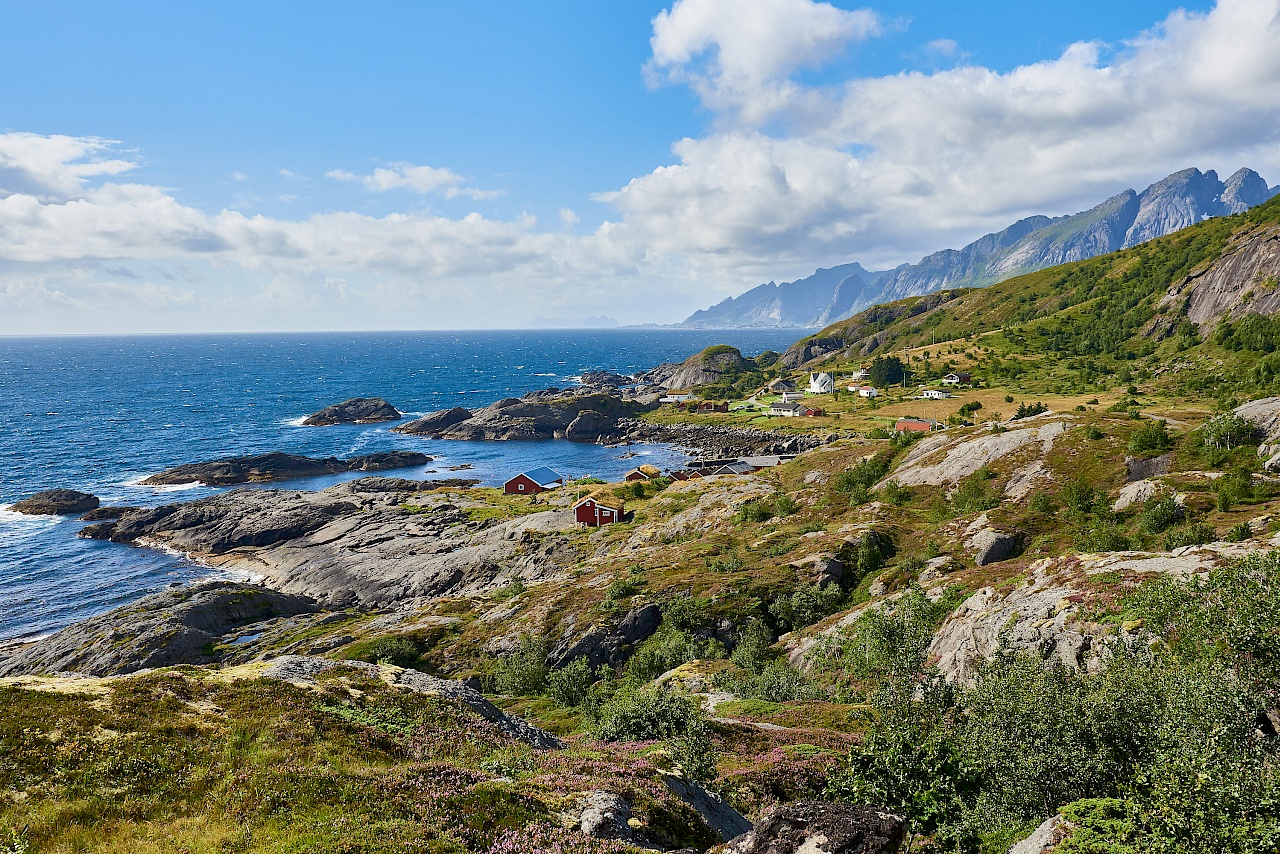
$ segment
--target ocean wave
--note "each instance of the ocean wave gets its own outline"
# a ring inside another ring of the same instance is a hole
[[[51,527],[62,521],[63,517],[54,515],[31,515],[11,510],[12,504],[0,504],[0,524],[22,525],[26,527]]]
[[[154,492],[163,493],[185,491],[204,487],[208,485],[198,480],[186,483],[158,485],[146,484],[141,482],[152,475],[142,474],[119,482],[120,485],[132,488],[146,489]]]
[[[532,376],[543,377],[556,377],[559,375],[555,373],[537,373]]]
[[[285,426],[300,427],[304,426],[305,421],[310,415],[303,415],[298,417],[282,420],[280,423]]]

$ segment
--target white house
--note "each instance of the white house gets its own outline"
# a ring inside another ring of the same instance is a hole
[[[941,381],[943,384],[954,385],[968,385],[971,381],[971,375],[966,372],[957,372],[946,375]]]
[[[875,387],[854,385],[850,385],[848,388],[850,392],[854,392],[863,398],[875,398],[879,396],[879,391]]]
[[[800,392],[784,392],[780,398],[780,402],[787,403],[794,403],[804,399],[804,393]]]
[[[938,400],[951,398],[953,396],[950,392],[938,389],[926,389],[921,392],[920,397],[926,399]]]
[[[771,404],[767,414],[771,416],[795,417],[800,415],[802,407],[798,403],[779,401]]]
[[[809,394],[831,394],[834,390],[834,378],[832,374],[827,372],[810,373],[809,384],[807,390]]]
[[[686,402],[693,397],[692,393],[676,392],[678,393],[670,393],[658,399],[660,403],[679,403]]]
[[[866,380],[870,378],[870,370],[864,367],[863,367],[858,370],[853,372],[850,377],[850,380],[855,381]]]

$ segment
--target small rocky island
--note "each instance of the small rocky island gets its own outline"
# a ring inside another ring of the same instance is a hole
[[[377,423],[398,420],[403,417],[402,413],[381,397],[353,398],[340,403],[328,406],[312,414],[302,422],[303,426],[327,426],[339,424],[358,424]]]
[[[94,510],[99,507],[100,501],[95,495],[69,489],[54,489],[37,493],[12,505],[10,509],[15,512],[31,515],[72,515]]]
[[[258,483],[351,472],[376,472],[424,465],[432,461],[432,457],[422,453],[403,451],[390,451],[364,455],[346,460],[331,457],[320,459],[282,453],[278,453],[226,458],[207,462],[181,465],[151,476],[140,482],[146,486],[185,484],[196,482],[211,486],[226,486],[247,483]],[[92,507],[97,506],[96,498]]]

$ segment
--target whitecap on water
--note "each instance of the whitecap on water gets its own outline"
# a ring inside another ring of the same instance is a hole
[[[297,417],[283,420],[279,422],[285,426],[300,427],[305,426],[304,422],[310,415],[303,415]]]
[[[145,489],[158,493],[178,492],[205,487],[204,483],[199,481],[177,484],[151,485],[141,482],[152,475],[142,474],[119,482],[119,485],[132,488]]]
[[[42,514],[38,515],[27,514],[11,510],[12,504],[1,504],[0,509],[0,524],[11,525],[20,525],[31,528],[40,527],[51,527],[63,520],[62,516]]]

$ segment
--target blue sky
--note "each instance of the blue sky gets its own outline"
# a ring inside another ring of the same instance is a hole
[[[965,241],[1028,213],[1062,214],[1189,165],[1229,172],[1245,164],[1280,182],[1277,34],[1277,0],[1225,0],[1215,3],[814,3],[809,0],[682,0],[678,2],[82,3],[0,2],[6,46],[0,57],[0,332],[516,326],[529,317],[611,314],[624,322],[668,322],[764,280],[791,278],[830,263],[896,264]]]

